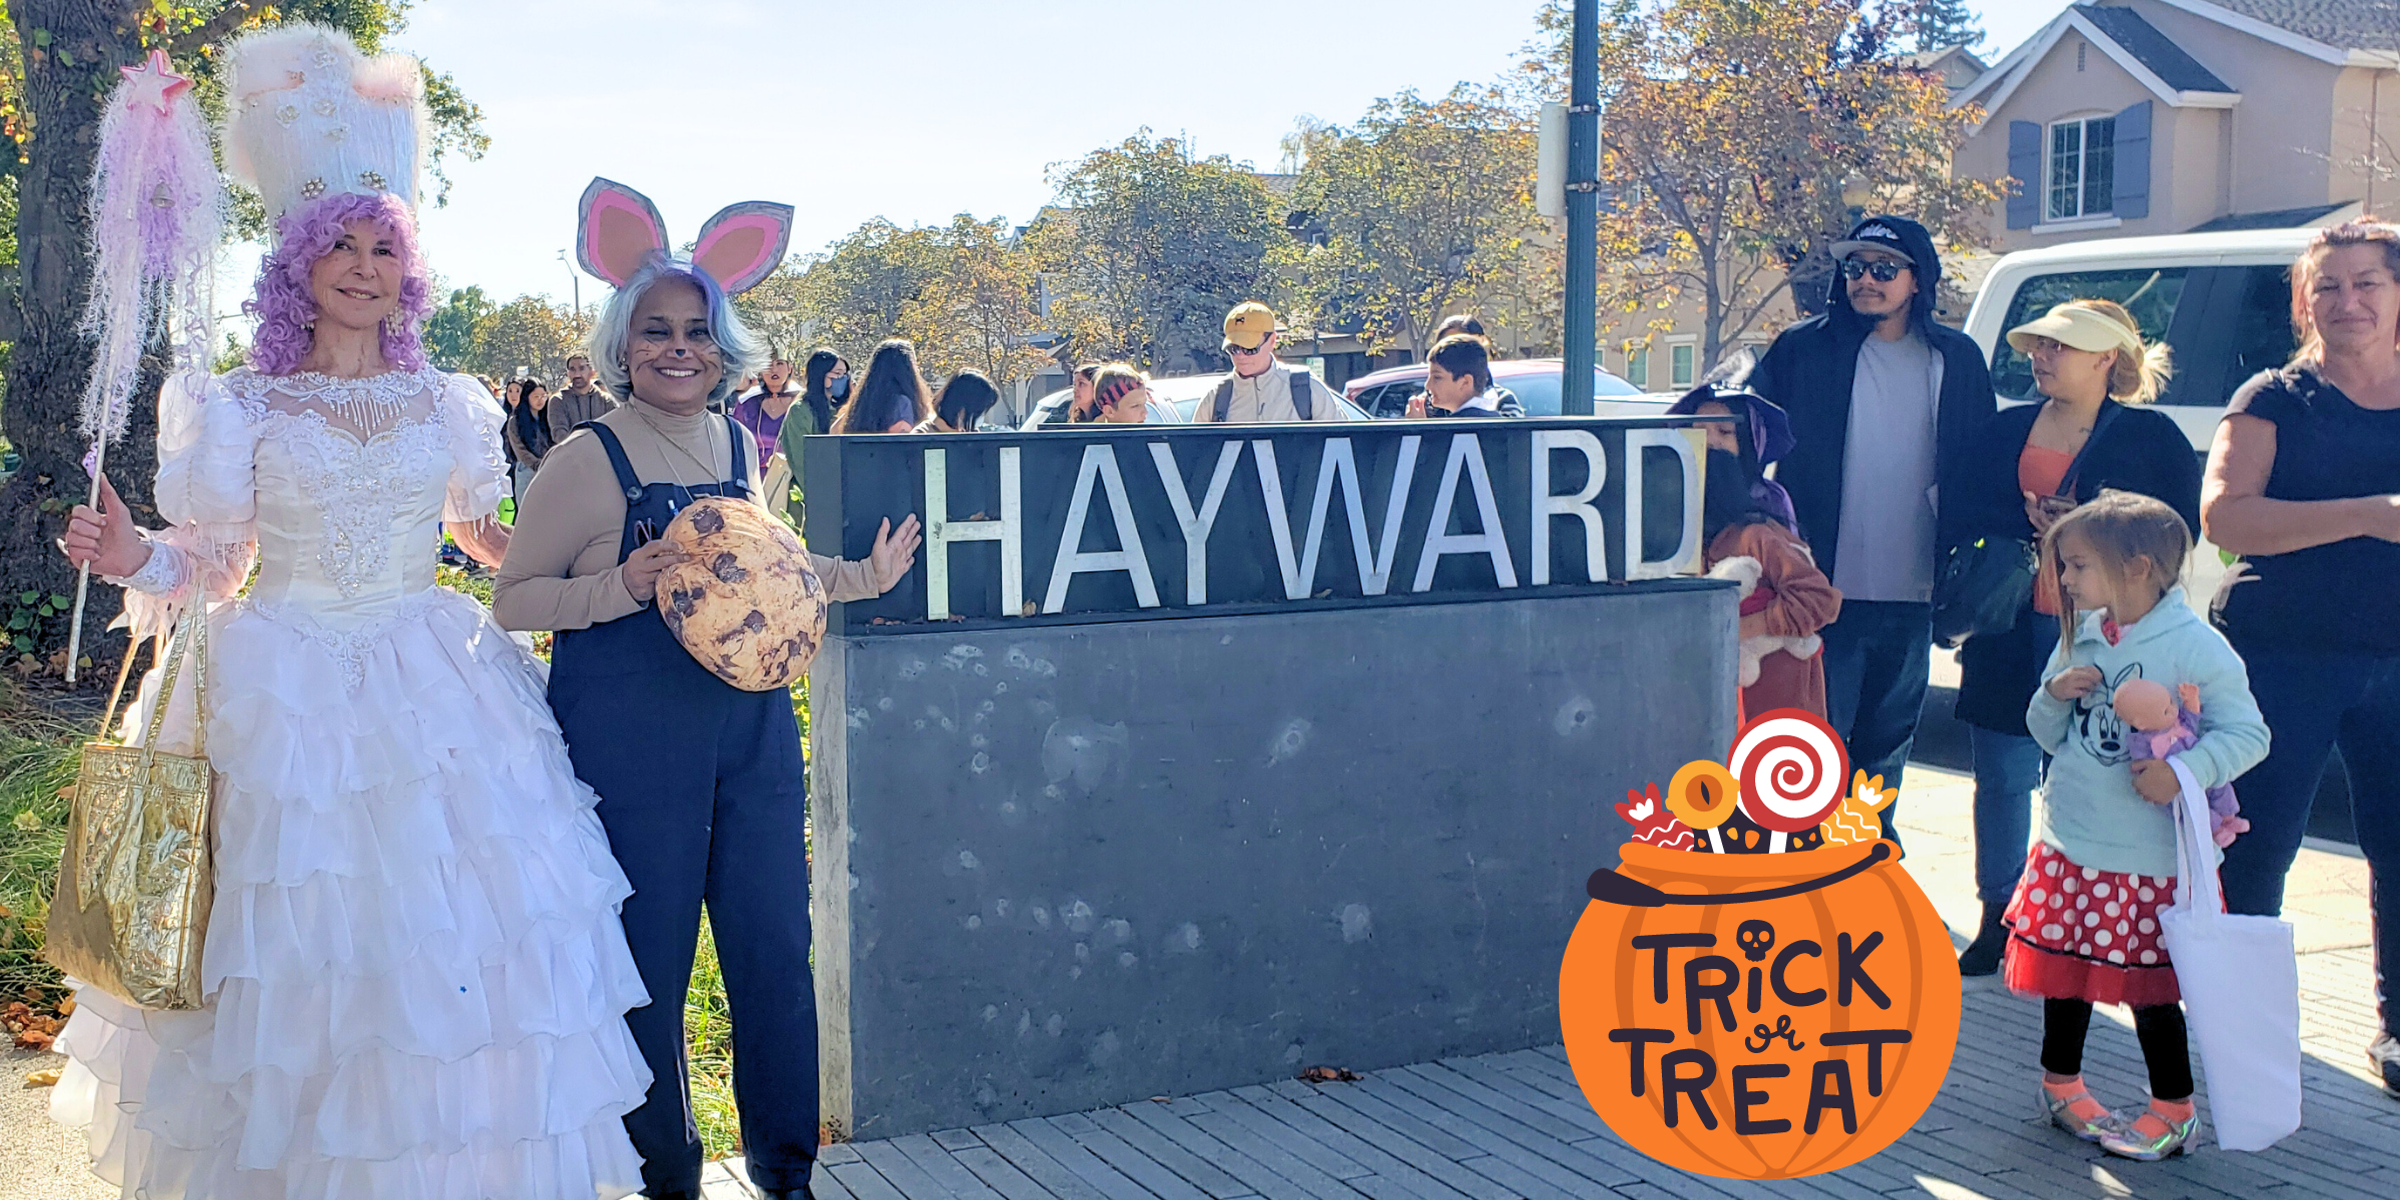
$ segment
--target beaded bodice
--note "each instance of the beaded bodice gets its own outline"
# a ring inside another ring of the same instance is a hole
[[[397,372],[362,380],[340,380],[307,373],[269,377],[242,369],[223,378],[227,397],[241,405],[256,437],[253,462],[260,569],[249,593],[254,602],[295,607],[327,618],[383,616],[406,597],[432,586],[437,532],[453,467],[445,406],[438,402],[446,377],[437,372]]]

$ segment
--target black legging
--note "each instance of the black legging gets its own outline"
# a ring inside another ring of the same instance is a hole
[[[2148,1067],[2151,1096],[2177,1102],[2194,1094],[2184,1014],[2178,1003],[2133,1008],[2134,1027]],[[2082,1054],[2094,1006],[2088,1001],[2050,998],[2044,1002],[2044,1031],[2040,1062],[2046,1071],[2065,1077],[2081,1074]]]

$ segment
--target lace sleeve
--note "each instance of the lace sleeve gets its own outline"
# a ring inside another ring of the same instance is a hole
[[[471,523],[493,516],[507,487],[508,469],[502,443],[505,414],[486,389],[468,375],[451,375],[445,381],[440,398],[450,435],[452,466],[443,516],[448,522]]]
[[[131,576],[107,581],[125,588],[125,610],[113,627],[130,627],[138,639],[169,628],[182,604],[197,594],[212,602],[234,596],[246,580],[255,556],[254,428],[243,401],[220,381],[196,375],[175,375],[161,387],[159,417],[159,467],[154,490],[158,508],[171,527],[145,534],[152,556]]]

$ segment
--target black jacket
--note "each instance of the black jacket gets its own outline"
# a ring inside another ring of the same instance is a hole
[[[1831,285],[1827,313],[1791,326],[1780,333],[1747,380],[1747,387],[1786,410],[1795,440],[1794,449],[1776,465],[1774,478],[1788,491],[1802,532],[1822,570],[1831,578],[1841,550],[1838,541],[1849,421],[1858,354],[1876,321],[1851,309],[1845,284],[1837,272]],[[1931,319],[1942,266],[1929,235],[1912,221],[1879,217],[1902,232],[1918,284],[1910,319],[1916,333],[1943,358],[1942,385],[1937,407],[1935,473],[1937,504],[1936,569],[1945,550],[1998,518],[1958,494],[1952,482],[1977,476],[1977,454],[1989,446],[1997,404],[1984,355],[1970,338]]]
[[[2136,492],[2166,502],[2198,536],[2200,460],[2176,421],[2162,412],[2106,402],[2115,414],[2090,443],[2076,471],[2072,497],[2079,503],[2089,502],[2105,489]],[[2010,632],[1972,637],[1959,650],[1961,681],[1954,713],[1960,720],[2001,733],[2025,736],[2025,711],[2059,635],[2058,620],[2036,613],[2028,603]],[[2042,405],[2030,403],[2005,410],[1995,420],[1979,484],[1978,510],[1995,514],[1996,520],[1979,533],[2029,540],[2034,537],[2016,475],[2019,458]]]

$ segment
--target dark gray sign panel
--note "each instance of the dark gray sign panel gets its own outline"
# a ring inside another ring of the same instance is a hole
[[[1588,590],[1592,585],[1696,573],[1700,569],[1700,492],[1706,447],[1700,419],[1475,420],[1255,426],[1075,426],[1029,433],[808,438],[809,545],[818,553],[858,559],[870,552],[878,522],[918,512],[927,524],[920,566],[883,598],[835,606],[831,634],[860,634],[930,621],[1066,623],[1139,617],[1225,615],[1256,607],[1410,604]]]

